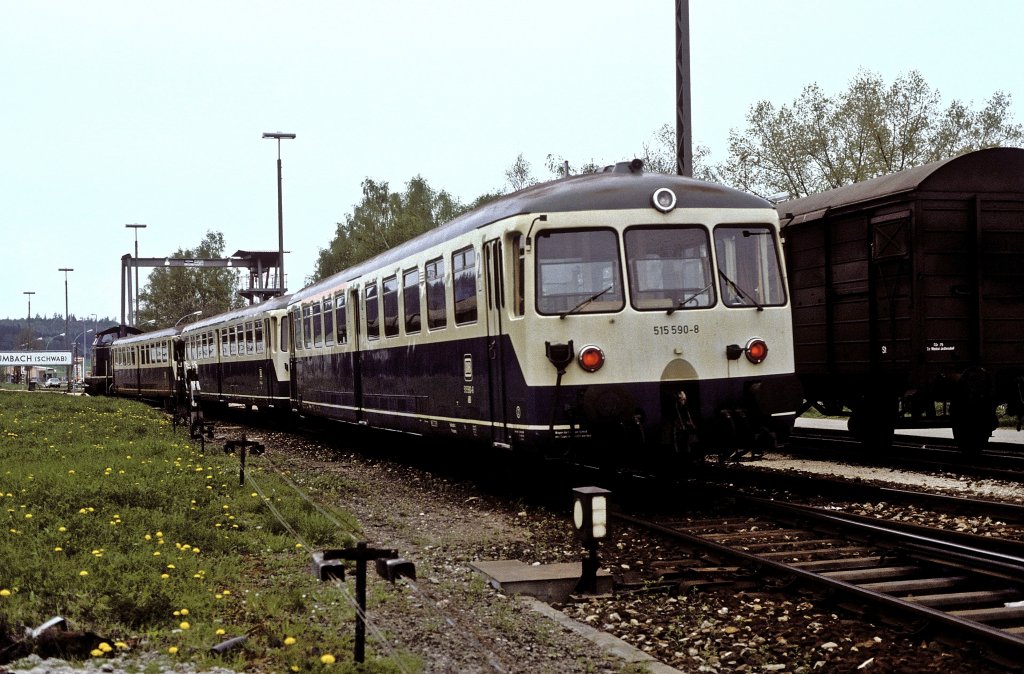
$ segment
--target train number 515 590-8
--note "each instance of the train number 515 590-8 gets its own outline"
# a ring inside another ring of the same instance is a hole
[[[699,324],[694,324],[692,325],[681,325],[659,326],[653,326],[654,334],[657,336],[699,334]]]

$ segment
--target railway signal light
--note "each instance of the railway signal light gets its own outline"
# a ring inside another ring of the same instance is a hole
[[[597,575],[599,564],[597,549],[599,540],[608,536],[608,495],[612,492],[602,488],[590,486],[574,489],[573,523],[581,536],[589,554],[582,560],[581,578],[577,586],[577,591],[594,594],[597,590]]]

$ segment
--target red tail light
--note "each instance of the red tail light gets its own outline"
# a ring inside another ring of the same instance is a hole
[[[760,338],[750,339],[744,350],[746,357],[751,363],[758,364],[764,361],[768,354],[768,348],[766,342]]]
[[[605,356],[602,350],[598,346],[589,345],[581,348],[578,357],[578,362],[581,368],[588,372],[595,372],[603,366],[605,360]]]

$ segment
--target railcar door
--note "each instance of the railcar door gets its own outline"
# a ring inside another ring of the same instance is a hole
[[[504,373],[504,334],[502,318],[505,302],[502,251],[501,241],[497,239],[484,243],[484,254],[486,306],[487,354],[489,407],[491,411],[492,433],[492,445],[510,448],[507,426],[505,378]]]

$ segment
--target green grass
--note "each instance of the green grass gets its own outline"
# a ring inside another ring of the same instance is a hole
[[[298,541],[316,549],[350,545],[356,526],[347,513],[322,514],[255,456],[250,458],[246,469],[257,485],[238,486],[238,459],[210,443],[205,454],[180,431],[176,436],[166,416],[139,403],[113,399],[0,392],[0,609],[0,629],[15,638],[53,616],[64,616],[72,629],[95,632],[105,638],[111,652],[94,652],[94,657],[110,657],[125,652],[160,652],[169,660],[186,660],[203,667],[257,668],[262,671],[351,671],[354,612],[334,585],[318,583],[310,572],[309,553]],[[210,648],[226,639],[248,633],[244,648],[223,656],[210,655]],[[373,659],[371,642],[364,672],[397,671],[393,662]],[[264,499],[269,500],[289,527],[279,522]],[[321,657],[331,653],[337,662],[323,665]],[[291,475],[292,480],[317,477]]]

